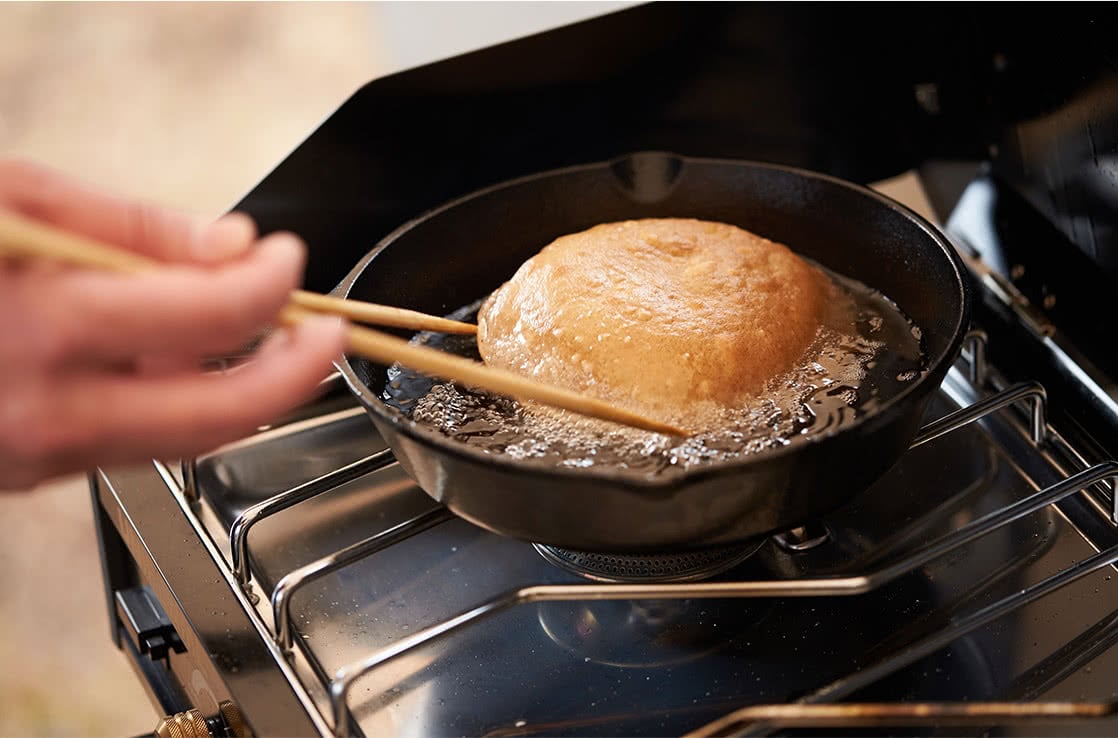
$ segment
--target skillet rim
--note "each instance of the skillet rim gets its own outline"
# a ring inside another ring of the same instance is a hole
[[[528,472],[575,482],[591,480],[637,490],[665,490],[699,482],[796,453],[806,444],[817,445],[842,434],[855,432],[887,420],[893,412],[913,395],[912,402],[919,402],[921,393],[929,394],[937,388],[957,356],[969,326],[971,307],[971,288],[967,270],[960,256],[945,234],[911,208],[866,186],[827,174],[798,167],[754,160],[687,156],[664,151],[642,150],[605,160],[546,170],[499,182],[463,195],[413,217],[380,239],[332,291],[332,295],[348,299],[354,285],[378,255],[404,234],[424,222],[468,201],[539,179],[575,172],[605,168],[635,156],[654,155],[671,157],[687,164],[743,166],[778,171],[809,179],[822,180],[869,198],[907,218],[929,237],[946,257],[955,277],[951,290],[960,300],[951,337],[942,352],[927,363],[917,380],[874,410],[846,426],[803,437],[788,445],[739,458],[712,462],[688,469],[673,467],[647,476],[610,468],[547,466],[487,452],[450,439],[434,428],[415,422],[399,411],[386,405],[357,375],[347,354],[334,364],[350,390],[367,410],[402,434],[421,444],[429,445],[467,462],[498,466],[510,474]],[[927,384],[934,379],[935,387],[928,389]]]

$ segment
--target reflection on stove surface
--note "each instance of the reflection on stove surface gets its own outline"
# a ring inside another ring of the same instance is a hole
[[[404,655],[356,681],[348,705],[366,735],[661,735],[682,733],[746,704],[800,700],[900,652],[960,616],[1036,581],[1038,561],[1077,555],[1086,546],[1050,508],[1017,521],[866,595],[817,598],[546,602],[512,608]],[[540,555],[530,543],[494,535],[459,519],[452,519],[308,584],[293,597],[293,617],[299,646],[323,676],[427,627],[526,585],[584,583],[584,579]],[[886,476],[844,508],[812,525],[829,533],[822,543],[798,552],[772,541],[742,547],[730,569],[714,576],[714,581],[764,580],[865,574],[880,570],[962,526],[1033,492],[978,427],[968,427],[911,451]],[[262,521],[250,538],[254,574],[268,591],[285,573],[432,508],[434,503],[395,466],[374,472]],[[1026,609],[1015,619],[998,620],[863,690],[851,686],[850,695],[867,699],[992,699],[1029,676],[1031,650],[1047,654],[1025,622]],[[316,431],[296,442],[312,458],[360,457],[380,441],[357,418],[344,421],[345,433]],[[251,479],[235,453],[207,461],[226,478]],[[216,473],[202,490],[216,507],[242,498],[216,485]],[[949,405],[939,400],[928,412],[932,418],[946,413]],[[257,470],[264,461],[259,447],[249,457]]]
[[[772,608],[771,601],[683,600],[642,600],[634,601],[547,602],[536,605],[538,624],[549,639],[585,661],[622,668],[655,668],[700,659],[714,651],[729,646],[734,638],[751,633]]]

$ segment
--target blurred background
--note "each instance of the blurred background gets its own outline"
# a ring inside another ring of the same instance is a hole
[[[471,3],[467,2],[377,3],[24,3],[0,2],[0,157],[29,157],[108,189],[208,216],[217,216],[240,198],[357,88],[374,77],[623,6],[626,2]],[[0,736],[132,736],[152,730],[157,718],[131,668],[111,644],[87,487],[83,477],[72,477],[26,493],[0,494],[0,516],[6,532],[0,539]]]

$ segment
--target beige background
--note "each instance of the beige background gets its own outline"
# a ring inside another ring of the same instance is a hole
[[[0,156],[21,156],[47,163],[108,188],[206,214],[218,214],[231,205],[351,93],[385,66],[378,54],[372,9],[363,5],[322,3],[134,4],[0,3]],[[136,735],[154,728],[156,718],[134,674],[110,642],[88,494],[83,479],[71,479],[25,494],[0,496],[0,665],[0,735]]]

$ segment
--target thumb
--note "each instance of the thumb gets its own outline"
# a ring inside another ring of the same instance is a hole
[[[257,231],[254,221],[244,213],[235,212],[226,215],[211,223],[202,225],[195,230],[190,247],[190,256],[195,261],[203,263],[219,263],[239,258],[247,252],[256,239]]]

